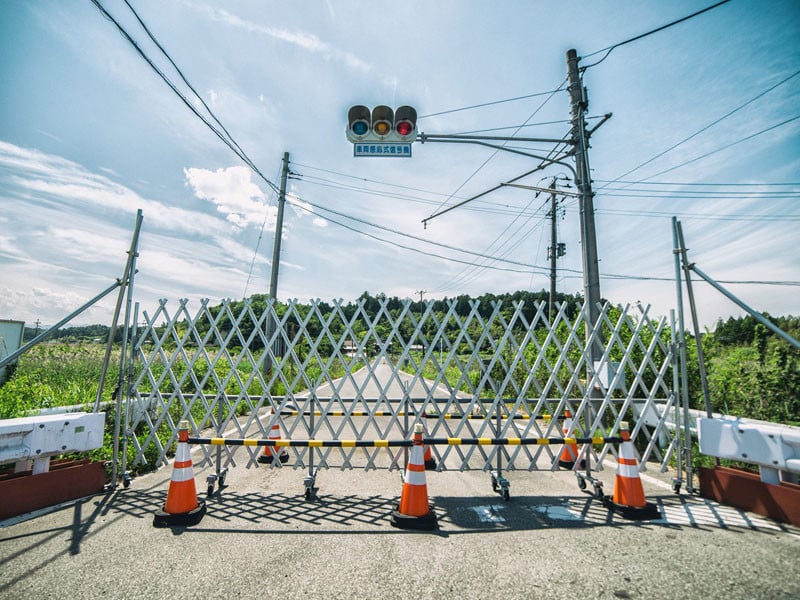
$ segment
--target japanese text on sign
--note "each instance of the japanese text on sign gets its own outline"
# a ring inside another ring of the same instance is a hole
[[[411,143],[377,143],[371,142],[369,143],[354,143],[354,156],[387,157],[411,157]]]

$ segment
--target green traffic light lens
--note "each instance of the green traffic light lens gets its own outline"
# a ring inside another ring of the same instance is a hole
[[[366,122],[362,121],[358,121],[352,124],[352,129],[353,133],[360,136],[365,134],[368,130],[368,126]]]

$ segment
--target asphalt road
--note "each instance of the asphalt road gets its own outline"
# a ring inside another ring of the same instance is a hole
[[[488,472],[427,472],[428,495],[440,525],[435,532],[410,532],[391,527],[390,514],[403,489],[398,471],[322,469],[317,480],[319,491],[316,501],[304,500],[303,469],[282,468],[232,469],[225,488],[206,498],[205,470],[195,469],[199,498],[207,500],[207,514],[196,527],[153,528],[153,512],[163,504],[171,471],[170,467],[134,480],[131,487],[92,497],[26,520],[8,520],[0,528],[0,598],[33,600],[40,598],[309,598],[654,598],[800,598],[800,530],[689,495],[675,495],[667,485],[648,476],[642,480],[648,499],[659,506],[662,519],[642,522],[627,521],[610,513],[600,502],[578,489],[573,473],[510,471],[511,499],[507,503],[492,491]],[[613,468],[601,472],[608,493],[613,489]]]

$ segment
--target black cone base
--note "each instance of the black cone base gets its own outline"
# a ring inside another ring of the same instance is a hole
[[[261,454],[257,459],[259,463],[264,464],[272,464],[274,460],[273,454]],[[289,458],[288,452],[280,455],[279,459],[281,463],[285,464]]]
[[[565,469],[572,470],[575,464],[573,461],[569,461],[559,460],[558,464],[561,468]],[[585,460],[579,460],[579,469],[585,469]]]
[[[397,506],[391,516],[391,525],[398,528],[405,529],[428,531],[434,530],[438,528],[438,521],[435,513],[429,508],[429,513],[421,517],[404,515],[398,512]]]
[[[198,500],[198,507],[193,510],[186,513],[172,514],[164,512],[163,509],[157,510],[154,514],[153,527],[160,527],[189,526],[198,524],[206,513],[206,503],[202,500]]]
[[[437,463],[435,459],[429,459],[424,462],[425,470],[427,471],[431,471],[436,469],[437,465]]]
[[[661,518],[661,514],[657,505],[653,503],[647,502],[645,507],[640,508],[621,505],[614,503],[612,496],[606,495],[603,499],[603,503],[609,510],[625,519],[632,520],[653,520]]]

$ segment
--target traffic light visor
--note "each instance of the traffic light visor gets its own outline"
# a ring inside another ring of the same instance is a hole
[[[395,113],[395,130],[399,136],[405,139],[415,135],[416,131],[416,124],[417,114],[415,109],[410,106],[400,106]]]
[[[375,134],[379,136],[384,136],[391,133],[394,122],[394,112],[389,106],[381,105],[374,108],[372,112],[372,129]]]
[[[368,107],[361,105],[351,106],[348,112],[348,133],[357,137],[363,136],[368,133],[370,125],[370,111]]]

